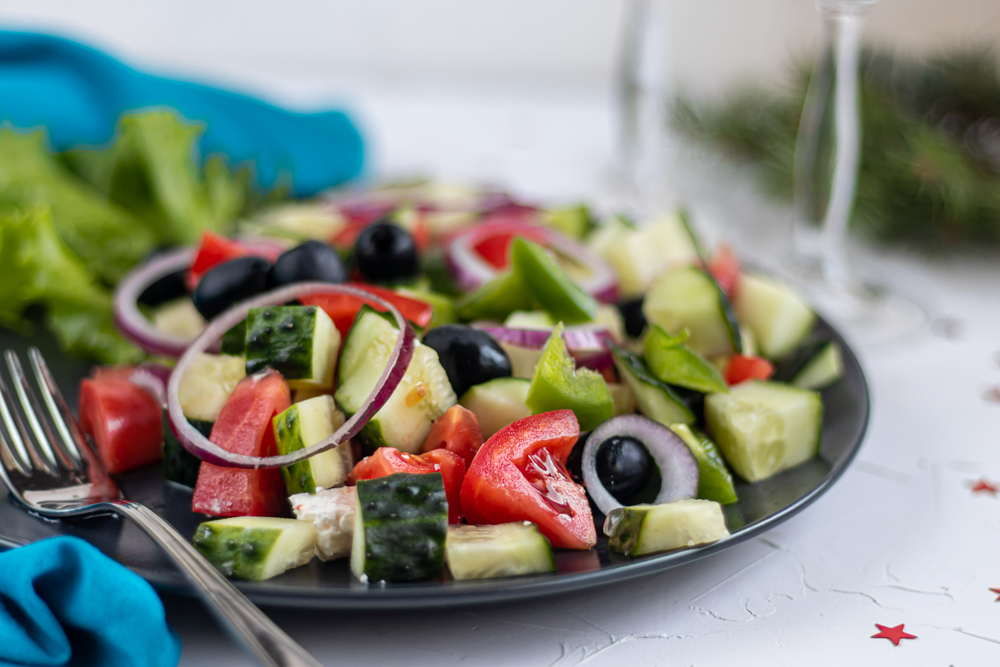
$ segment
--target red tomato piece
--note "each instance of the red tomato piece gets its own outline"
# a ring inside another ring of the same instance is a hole
[[[367,302],[360,298],[342,294],[331,293],[327,294],[314,294],[301,297],[299,301],[308,306],[317,306],[323,309],[330,317],[342,336],[346,336],[357,314]],[[406,319],[419,327],[425,327],[430,321],[433,314],[433,306],[425,302],[398,294],[388,289],[360,283],[350,282],[345,285],[374,294],[394,305]],[[385,309],[375,308],[381,311]]]
[[[282,251],[278,248],[268,249],[248,247],[238,242],[224,237],[209,231],[204,232],[191,265],[185,278],[185,283],[189,291],[193,291],[204,274],[216,266],[241,256],[254,255],[265,257],[271,261],[275,261]]]
[[[359,461],[349,475],[349,483],[353,484],[360,480],[374,479],[399,473],[424,474],[440,472],[443,477],[449,512],[449,523],[456,524],[460,522],[463,515],[461,505],[460,495],[466,471],[465,461],[458,455],[444,449],[437,449],[422,455],[407,454],[392,447],[380,447],[374,454]]]
[[[465,461],[467,468],[471,465],[476,454],[483,443],[482,432],[475,414],[469,410],[459,405],[454,405],[433,423],[431,430],[422,447],[421,451],[425,454],[442,448],[459,456]]]
[[[725,376],[726,382],[730,385],[735,385],[745,381],[754,379],[761,380],[766,380],[771,377],[774,371],[773,365],[765,359],[758,357],[750,357],[738,354],[731,357],[727,366]]]
[[[116,474],[150,464],[162,458],[162,410],[155,398],[144,389],[112,373],[107,373],[100,377],[82,380],[80,388],[79,423],[82,432],[91,436],[96,444],[98,456],[109,474]]]
[[[723,244],[718,247],[709,263],[707,268],[720,287],[727,296],[732,297],[734,288],[740,272],[740,265],[737,258],[728,245]]]
[[[479,227],[470,233],[476,234],[477,240],[471,246],[474,251],[482,257],[485,261],[498,270],[504,270],[509,266],[510,247],[514,239],[520,237],[544,245],[548,236],[547,230],[540,228],[536,231],[523,224],[517,224],[512,227],[504,222],[513,222],[508,220],[498,221],[494,220]]]
[[[461,495],[463,509],[471,524],[497,524],[516,521],[532,521],[556,548],[588,549],[596,545],[596,530],[584,488],[572,481],[565,465],[568,456],[579,437],[579,423],[571,410],[558,410],[532,416],[516,421],[497,432],[479,450],[466,476]]]
[[[254,456],[268,456],[278,454],[271,419],[291,405],[289,386],[279,372],[269,369],[249,376],[239,382],[224,406],[211,432],[210,440],[230,452]],[[280,516],[286,510],[286,492],[280,469],[244,469],[228,468],[203,462],[200,468],[192,503],[192,511],[219,516]]]

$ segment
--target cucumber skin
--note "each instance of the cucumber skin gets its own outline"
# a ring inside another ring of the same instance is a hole
[[[317,490],[309,460],[305,460],[281,468],[286,487],[287,495],[292,495],[298,493],[313,493]],[[296,405],[292,405],[280,415],[276,416],[273,424],[280,454],[286,454],[290,452],[280,444],[291,441],[301,442],[300,427]]]
[[[230,526],[214,526],[212,522],[201,523],[195,534],[193,541],[197,550],[227,576],[250,580],[259,580],[269,553],[280,536],[276,531]]]
[[[231,328],[223,335],[221,342],[221,353],[236,356],[243,356],[246,349],[246,318]]]
[[[201,460],[183,448],[174,433],[166,410],[164,410],[162,419],[163,449],[163,461],[162,468],[164,479],[185,486],[193,488],[196,483],[201,464]],[[207,438],[210,436],[214,422],[190,419],[189,423]]]
[[[370,581],[404,582],[441,577],[444,572],[448,509],[444,488],[443,477],[440,473],[418,474],[399,473],[390,476],[357,482],[357,490],[365,552],[364,573]]]
[[[269,367],[281,373],[287,380],[312,379],[313,337],[317,306],[282,306],[249,310],[246,322],[246,367],[248,376]]]

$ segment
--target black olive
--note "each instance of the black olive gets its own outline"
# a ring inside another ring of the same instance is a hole
[[[415,241],[409,233],[397,225],[383,221],[368,225],[360,234],[356,242],[354,256],[358,269],[364,278],[372,282],[396,282],[408,280],[417,277],[420,269],[418,253]]]
[[[347,280],[347,271],[341,256],[334,248],[318,240],[310,240],[281,254],[274,263],[269,276],[269,287],[274,288],[297,282],[341,283]]]
[[[142,292],[138,298],[139,303],[146,306],[154,307],[179,298],[185,296],[187,292],[185,281],[187,270],[181,269],[160,278],[151,284]]]
[[[267,259],[255,256],[242,256],[214,267],[201,278],[192,296],[195,308],[209,321],[233,304],[266,291],[268,274],[272,265]]]
[[[513,374],[509,357],[496,340],[489,333],[463,325],[443,325],[433,329],[424,336],[423,343],[437,352],[440,361],[456,394],[460,397],[471,387],[499,377],[509,377]]]
[[[567,470],[573,480],[580,484],[584,483],[582,471],[582,455],[591,432],[587,431],[580,434],[579,438],[571,450],[567,458],[566,465]]]
[[[647,321],[642,309],[643,301],[643,297],[634,299],[618,303],[617,306],[622,316],[626,333],[633,338],[639,338],[647,327]]]
[[[596,469],[598,477],[608,492],[618,501],[627,504],[651,479],[654,469],[654,462],[646,447],[638,440],[629,436],[612,436],[599,445],[596,454]]]

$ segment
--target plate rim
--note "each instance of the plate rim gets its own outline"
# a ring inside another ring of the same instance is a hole
[[[234,585],[256,604],[266,607],[339,610],[413,610],[511,602],[592,589],[661,572],[706,558],[762,534],[800,513],[830,489],[843,475],[856,457],[867,436],[872,409],[871,392],[863,367],[854,351],[837,329],[818,314],[817,319],[842,347],[847,359],[856,370],[863,392],[863,407],[858,434],[847,450],[816,485],[807,493],[770,516],[738,529],[728,538],[705,546],[668,552],[641,560],[585,572],[483,580],[462,587],[417,585],[410,589],[407,585],[384,588],[375,585],[338,588],[308,588],[251,582],[233,581]],[[197,596],[198,592],[177,571],[169,575],[127,566],[160,592],[185,596]],[[0,533],[0,551],[24,545]]]

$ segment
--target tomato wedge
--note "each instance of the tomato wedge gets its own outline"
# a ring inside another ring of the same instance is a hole
[[[342,336],[346,336],[358,312],[367,302],[360,298],[342,294],[315,294],[301,297],[300,301],[307,306],[317,306],[324,310],[330,317]],[[370,293],[387,301],[396,307],[406,319],[422,329],[429,323],[433,315],[433,306],[429,303],[401,295],[388,289],[360,283],[349,282],[344,285]]]
[[[463,515],[461,505],[460,495],[466,471],[465,461],[459,456],[445,449],[437,449],[422,455],[415,455],[404,453],[392,447],[381,447],[372,455],[361,460],[350,473],[348,483],[353,484],[360,480],[374,479],[399,473],[424,474],[440,472],[443,477],[449,512],[449,523],[456,524],[460,522]]]
[[[459,405],[454,405],[433,423],[431,430],[422,447],[421,451],[425,454],[442,448],[459,456],[465,461],[467,467],[470,467],[477,452],[483,444],[483,435],[476,416],[473,412]]]
[[[732,297],[735,285],[740,272],[739,262],[729,246],[723,244],[718,247],[709,262],[707,268],[719,286],[727,296]]]
[[[727,366],[725,376],[726,382],[730,385],[735,385],[745,381],[754,379],[763,380],[770,378],[774,371],[773,365],[766,360],[759,357],[751,357],[737,354],[731,357]]]
[[[202,276],[217,265],[242,256],[251,255],[257,255],[265,257],[272,261],[276,260],[281,251],[277,248],[270,250],[255,249],[209,231],[204,232],[191,265],[185,278],[185,283],[189,291],[194,291]]]
[[[245,455],[262,456],[277,455],[277,449],[272,422],[273,417],[291,406],[289,387],[280,373],[271,368],[245,378],[238,383],[220,413],[211,433],[210,440],[228,451]],[[279,469],[242,469],[228,468],[202,462],[199,472],[192,503],[192,511],[219,516],[280,516],[286,510],[286,496],[284,482]]]
[[[79,423],[82,432],[92,437],[97,446],[98,456],[109,474],[116,474],[153,463],[162,458],[162,410],[156,399],[143,388],[114,373],[104,373],[98,377],[82,380],[80,388]]]
[[[474,231],[479,240],[472,244],[472,249],[493,267],[499,270],[507,269],[510,262],[510,248],[515,238],[521,237],[535,242],[544,245],[547,238],[546,230],[540,229],[536,232],[522,223],[514,228],[497,221],[479,226]]]
[[[571,410],[558,410],[532,416],[516,421],[497,432],[481,447],[466,476],[461,495],[463,509],[471,524],[497,524],[524,520],[533,522],[556,548],[588,549],[596,544],[596,531],[590,507],[583,487],[572,481],[566,469],[566,461],[579,436],[579,423]]]

